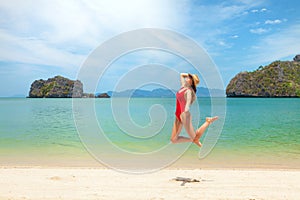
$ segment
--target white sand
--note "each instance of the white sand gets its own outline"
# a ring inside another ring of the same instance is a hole
[[[190,170],[168,169],[149,174],[139,175],[126,174],[107,169],[69,168],[22,168],[2,167],[0,170],[0,199],[154,199],[231,199],[241,199],[245,200],[256,199],[300,199],[300,171],[294,170],[265,170],[261,169],[241,170],[229,169],[207,170]],[[185,183],[183,187],[181,182],[171,180],[177,177],[192,178],[199,179],[201,182]]]

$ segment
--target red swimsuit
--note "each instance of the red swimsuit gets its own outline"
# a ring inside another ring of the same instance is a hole
[[[185,110],[186,102],[186,100],[184,96],[185,93],[188,88],[183,89],[181,88],[176,94],[176,110],[175,114],[178,120],[181,122],[181,117],[180,119],[181,112],[182,114]]]

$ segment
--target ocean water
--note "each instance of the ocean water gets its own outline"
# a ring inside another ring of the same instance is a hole
[[[90,142],[96,146],[103,157],[113,157],[114,159],[110,165],[128,160],[126,154],[142,155],[141,162],[147,162],[148,155],[153,154],[156,159],[164,160],[173,156],[175,158],[168,161],[168,166],[193,168],[212,167],[247,167],[282,168],[299,168],[300,164],[300,99],[278,98],[226,98],[226,116],[222,116],[225,122],[216,145],[210,154],[203,159],[199,159],[199,148],[192,144],[170,144],[170,136],[175,116],[175,99],[169,98],[147,98],[115,99],[112,105],[112,99],[75,99],[79,105],[84,105],[88,102],[92,103],[94,112],[81,116],[73,105],[72,99],[38,99],[16,98],[0,98],[0,165],[29,165],[40,166],[47,165],[78,166],[91,166],[104,165],[95,161],[94,156],[83,138],[90,138]],[[192,108],[193,123],[195,127],[200,125],[205,121],[205,117],[211,115],[211,98],[199,98]],[[92,130],[92,125],[88,124],[94,120],[101,129],[102,133]],[[119,154],[110,150],[109,145],[116,147],[124,154]],[[104,134],[103,139],[97,139],[98,134]],[[171,154],[177,150],[181,152],[178,154]],[[84,135],[90,131],[94,134]],[[83,124],[79,123],[82,116]],[[214,124],[209,128],[214,129]],[[73,119],[76,115],[77,121]],[[184,129],[182,134],[186,135]]]

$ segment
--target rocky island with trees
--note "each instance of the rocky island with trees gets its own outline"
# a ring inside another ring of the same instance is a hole
[[[252,72],[242,72],[238,74],[231,80],[226,89],[226,96],[229,97],[300,97],[300,54],[294,57],[293,61],[276,61],[266,66],[261,66],[256,70]]]
[[[111,97],[108,94],[104,93],[96,95],[88,93],[84,93],[83,90],[83,84],[78,80],[71,80],[67,78],[60,76],[55,76],[55,77],[47,79],[48,80],[39,79],[41,80],[35,80],[31,85],[28,98],[107,98]]]

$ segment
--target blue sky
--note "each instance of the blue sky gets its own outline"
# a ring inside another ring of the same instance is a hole
[[[262,65],[266,65],[275,60],[292,60],[295,55],[300,53],[300,17],[299,10],[300,4],[298,0],[232,0],[228,1],[210,0],[135,0],[120,1],[114,0],[58,1],[10,0],[12,1],[0,1],[0,96],[28,95],[30,84],[36,79],[45,79],[59,74],[74,80],[82,64],[91,52],[105,41],[121,33],[141,28],[159,28],[173,30],[187,36],[195,41],[207,51],[219,69],[225,86],[236,73],[243,71],[252,71]],[[129,55],[122,64],[122,58],[116,63],[116,67],[107,72],[107,76],[103,78],[104,83],[99,86],[98,91],[106,91],[114,88],[114,83],[131,68],[141,64],[145,64],[153,61],[167,65],[177,62],[176,58],[169,57],[169,62],[162,62],[167,56],[153,52],[140,55]],[[174,90],[177,85],[173,84]]]

